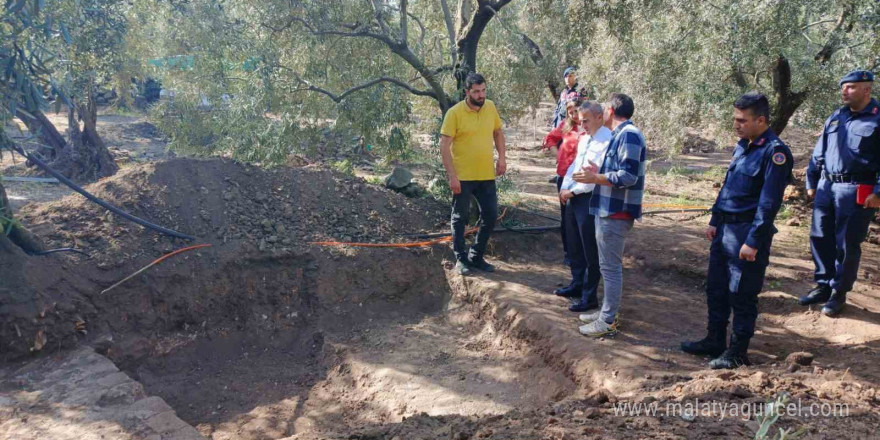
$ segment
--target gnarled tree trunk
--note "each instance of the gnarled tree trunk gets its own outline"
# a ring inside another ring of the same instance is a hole
[[[0,252],[8,252],[12,249],[10,245],[14,244],[26,252],[30,253],[43,250],[43,245],[26,229],[18,223],[14,221],[13,213],[8,201],[7,195],[4,186],[0,180]]]
[[[19,110],[16,115],[27,127],[30,133],[37,136],[42,145],[37,151],[42,157],[48,160],[54,160],[58,152],[62,150],[66,144],[64,137],[58,131],[52,122],[39,110],[35,110],[27,114]],[[28,162],[28,166],[33,165]]]
[[[118,168],[103,141],[98,134],[96,126],[97,122],[97,106],[94,99],[94,84],[89,86],[86,105],[74,101],[68,111],[68,132],[69,142],[59,153],[51,164],[52,167],[69,178],[81,181],[88,181],[95,180],[115,174]],[[83,126],[81,130],[76,115],[83,120]]]
[[[465,81],[468,74],[476,71],[477,67],[476,61],[479,41],[489,22],[501,8],[508,4],[512,0],[499,0],[493,1],[477,0],[473,14],[468,21],[461,20],[458,36],[460,36],[457,42],[457,57],[455,69],[455,76],[460,99],[464,99],[464,91]],[[465,10],[461,10],[461,17],[466,17]],[[471,1],[462,2],[463,7]]]
[[[808,91],[793,92],[791,88],[791,70],[789,62],[785,57],[780,55],[775,62],[772,72],[773,84],[776,100],[776,105],[773,109],[771,116],[771,128],[777,135],[782,133],[787,126],[790,119],[803,102],[805,101],[808,95]]]

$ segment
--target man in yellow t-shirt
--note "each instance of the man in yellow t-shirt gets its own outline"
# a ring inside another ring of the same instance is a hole
[[[497,194],[495,178],[506,172],[506,149],[501,120],[493,102],[486,99],[486,86],[484,76],[470,72],[465,81],[466,98],[449,109],[445,115],[441,130],[441,155],[453,195],[452,218],[453,249],[457,260],[456,270],[464,276],[474,269],[490,272],[494,271],[494,266],[486,262],[483,257],[497,217]],[[476,198],[481,213],[481,224],[474,244],[468,253],[465,246],[464,232],[469,216],[470,197]],[[498,160],[496,164],[493,156],[493,143],[498,152]]]

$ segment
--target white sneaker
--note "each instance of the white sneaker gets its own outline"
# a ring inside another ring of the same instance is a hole
[[[611,334],[616,333],[617,329],[617,322],[616,318],[613,324],[607,324],[604,320],[598,319],[580,327],[579,330],[582,335],[594,337],[598,337]]]
[[[601,311],[597,311],[588,313],[581,314],[579,315],[579,319],[584,322],[589,323],[599,319],[601,314]]]

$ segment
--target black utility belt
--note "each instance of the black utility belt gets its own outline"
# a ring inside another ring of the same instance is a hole
[[[717,212],[716,216],[720,224],[721,223],[749,223],[753,221],[755,217],[756,213],[755,211],[746,211],[748,212],[736,213]]]
[[[834,183],[870,184],[877,184],[877,174],[871,174],[867,173],[859,174],[832,174],[823,171],[822,175],[825,179]]]

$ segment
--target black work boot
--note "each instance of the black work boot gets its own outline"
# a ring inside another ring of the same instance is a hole
[[[731,334],[729,347],[717,358],[710,361],[709,366],[713,369],[733,369],[743,365],[748,366],[751,364],[747,356],[747,351],[750,339],[739,336],[735,334]]]
[[[726,329],[713,329],[709,328],[707,336],[703,339],[698,341],[685,341],[681,343],[681,350],[687,353],[695,355],[710,355],[714,358],[719,356],[727,349],[726,338]]]
[[[827,285],[819,285],[805,295],[800,297],[798,301],[800,305],[804,306],[814,304],[823,303],[827,301],[831,295],[832,291],[831,287]]]
[[[580,298],[582,294],[582,290],[583,286],[573,283],[565,287],[560,288],[556,289],[553,293],[558,296],[573,298]]]
[[[483,258],[479,258],[472,258],[470,261],[469,267],[480,270],[486,272],[495,272],[495,266],[487,262]]]
[[[824,315],[831,317],[838,315],[843,309],[846,303],[846,292],[839,292],[835,290],[832,293],[830,297],[821,310]]]
[[[569,311],[576,312],[585,312],[593,309],[597,309],[599,306],[598,300],[595,297],[590,300],[585,301],[583,300],[579,300],[572,303],[569,307]]]

